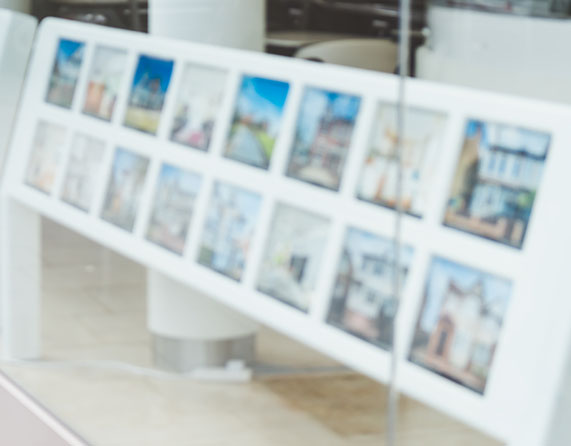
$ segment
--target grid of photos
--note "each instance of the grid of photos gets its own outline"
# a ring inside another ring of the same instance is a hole
[[[177,95],[177,102],[174,122],[171,131],[171,140],[199,150],[205,151],[209,149],[217,117],[223,100],[228,74],[224,70],[191,64],[187,64],[185,68]]]
[[[444,218],[444,225],[521,249],[552,138],[544,132],[472,119],[467,122],[462,149],[456,168]],[[480,394],[484,394],[513,289],[512,281],[439,257],[432,258],[408,359],[413,363]],[[239,283],[243,278],[262,203],[262,195],[216,180],[204,222],[192,222],[203,179],[200,174],[164,162],[160,170],[145,236],[147,240],[182,257],[190,229],[204,225],[195,261]],[[393,239],[348,226],[333,282],[325,322],[381,349],[392,350],[394,319],[399,304],[394,295],[395,255]],[[315,297],[331,225],[329,218],[277,202],[256,278],[256,290],[307,314]],[[298,112],[294,138],[284,175],[328,189],[339,191],[362,100],[359,96],[305,86]],[[290,82],[246,75],[242,76],[223,156],[255,167],[269,169],[291,88]],[[229,71],[188,62],[182,70],[169,140],[206,153],[210,148],[215,128],[227,90]],[[409,215],[421,218],[426,211],[448,117],[442,112],[408,107],[401,159],[403,170],[403,208]],[[358,199],[390,208],[395,208],[397,173],[397,109],[395,104],[379,103],[356,193]],[[123,125],[156,136],[174,70],[174,61],[140,54],[132,79]],[[115,151],[100,218],[129,232],[133,232],[150,162],[149,158],[119,147]],[[60,199],[84,212],[91,210],[102,173],[106,142],[78,132],[72,138]],[[127,50],[96,45],[88,74],[83,113],[110,122],[127,72]],[[66,142],[67,128],[42,121],[37,125],[24,182],[47,194],[52,193]],[[60,39],[45,101],[71,109],[85,52],[85,43]],[[405,285],[412,263],[415,249],[404,245],[400,258],[400,280]]]
[[[84,113],[107,121],[111,120],[125,71],[127,59],[127,52],[124,50],[99,46],[95,50],[88,79],[87,91],[83,111]]]
[[[25,175],[25,182],[29,185],[47,194],[51,194],[60,162],[62,158],[67,130],[62,126],[43,121],[39,121],[35,133]]]
[[[391,350],[393,343],[393,322],[398,306],[398,302],[394,295],[395,248],[393,240],[365,231],[350,227],[347,232],[330,302],[327,319],[328,323],[384,349]],[[400,270],[401,283],[404,284],[412,262],[413,249],[407,246],[402,249],[400,260],[401,266]]]
[[[483,394],[494,358],[501,332],[504,317],[510,300],[512,288],[511,281],[444,259],[436,257],[432,262],[424,295],[424,300],[417,324],[410,353],[410,360],[478,393]]]
[[[280,81],[256,77],[244,76],[238,95],[235,112],[229,137],[225,152],[225,156],[256,167],[268,169],[280,128],[283,114],[290,87],[289,83]]]
[[[306,88],[298,117],[294,142],[286,175],[333,190],[339,190],[342,174],[360,107],[361,99],[351,95],[332,92],[316,88]]]
[[[228,184],[217,182],[214,187],[207,214],[198,258],[198,262],[236,281],[241,281],[254,233],[262,200],[260,195]]]
[[[101,218],[127,231],[131,232],[133,229],[146,176],[148,168],[149,162],[148,158],[125,149],[119,148],[116,151],[107,188]]]
[[[328,219],[279,203],[276,208],[271,226],[271,231],[267,240],[257,283],[257,289],[262,292],[307,313],[312,301],[327,241],[330,225]]]
[[[201,183],[201,176],[199,175],[168,164],[163,164],[160,172],[147,233],[147,239],[177,254],[182,255],[184,250],[188,231]]]
[[[61,197],[62,200],[86,212],[89,212],[102,171],[102,164],[105,151],[105,143],[101,140],[82,134],[75,134],[72,141],[68,164],[63,186]]]
[[[403,211],[413,216],[422,217],[429,198],[430,188],[438,156],[440,152],[446,121],[446,115],[432,111],[412,108],[407,108],[405,112],[405,134],[401,141],[402,147],[400,164],[402,168],[402,182],[401,201]],[[393,104],[380,104],[373,128],[370,149],[364,164],[357,192],[357,198],[391,208],[396,207],[397,179],[399,164],[397,154],[398,146],[397,107]]]
[[[535,199],[541,180],[551,138],[547,133],[501,124],[471,120],[467,123],[464,143],[451,189],[444,220],[445,225],[487,238],[517,248],[522,247]]]
[[[61,39],[59,43],[52,71],[49,82],[48,91],[46,97],[46,101],[52,104],[67,108],[71,108],[82,64],[85,46],[83,42]]]
[[[132,83],[124,124],[128,127],[136,129],[149,134],[156,134],[160,122],[160,118],[171,79],[174,66],[174,60],[165,60],[144,55],[140,55],[139,59]]]

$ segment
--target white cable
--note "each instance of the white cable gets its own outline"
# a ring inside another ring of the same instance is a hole
[[[189,373],[169,372],[147,367],[134,365],[120,361],[110,360],[0,360],[0,366],[26,366],[47,369],[61,369],[78,368],[99,369],[124,373],[156,379],[185,380],[191,379],[200,381],[208,379],[206,376],[208,370],[216,370],[222,372],[226,371],[231,372],[233,370],[227,367],[209,368],[198,369]],[[345,373],[350,370],[342,366],[332,366],[308,368],[301,368],[270,366],[263,364],[256,364],[250,369],[243,370],[252,370],[256,376],[269,376],[304,375],[330,373]],[[220,381],[228,381],[221,378]]]

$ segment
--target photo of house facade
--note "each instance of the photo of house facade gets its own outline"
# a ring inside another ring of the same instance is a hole
[[[145,157],[125,149],[117,148],[114,159],[105,197],[101,218],[127,231],[131,232],[134,226],[144,185],[149,164],[149,160]]]
[[[140,55],[139,59],[133,80],[128,102],[128,106],[124,122],[126,126],[151,134],[156,134],[159,125],[161,113],[163,108],[166,95],[169,87],[174,66],[174,61],[155,58],[143,55]]]
[[[394,241],[371,233],[350,227],[347,231],[341,259],[338,268],[327,318],[328,323],[389,351],[393,343],[393,323],[398,304],[394,294],[395,280],[394,273],[395,269]],[[400,281],[403,286],[412,261],[413,249],[406,246],[402,251],[400,261]]]
[[[125,72],[127,57],[127,52],[123,50],[101,46],[97,46],[95,50],[88,78],[88,83],[85,101],[83,108],[83,112],[90,115],[110,122],[117,100],[117,98]]]
[[[535,198],[540,184],[551,138],[549,134],[502,124],[493,124],[470,119],[467,125],[464,144],[452,185],[444,221],[446,225],[518,248],[522,246],[532,211]]]
[[[400,155],[402,170],[402,184],[401,207],[405,212],[418,217],[422,217],[431,189],[431,184],[438,156],[442,148],[442,139],[446,122],[446,115],[423,109],[406,108],[404,134],[401,142],[402,148]],[[397,156],[398,142],[397,107],[392,104],[380,104],[373,129],[370,150],[365,160],[357,193],[358,198],[367,201],[391,208],[396,208],[397,179],[399,164]]]
[[[49,123],[41,120],[37,125],[27,166],[25,177],[25,182],[29,185],[47,194],[51,193],[63,154],[64,147],[66,136],[66,129],[62,126]]]
[[[105,144],[102,140],[86,135],[77,133],[73,136],[68,163],[61,196],[62,200],[84,211],[89,212],[98,183],[102,173],[102,163],[105,150]]]
[[[205,222],[198,259],[199,263],[212,269],[236,281],[240,281],[245,268],[251,243],[255,230],[262,199],[258,194],[223,183],[217,182],[214,186],[212,197],[210,201]]]
[[[85,44],[81,42],[71,41],[73,40],[60,39],[52,71],[49,82],[48,91],[46,97],[47,102],[66,108],[71,108],[81,67],[83,59]]]
[[[268,169],[277,138],[280,130],[282,118],[290,87],[289,83],[270,79],[248,76],[244,76],[241,84],[236,103],[236,108],[225,152],[226,157],[257,167]]]
[[[175,116],[171,133],[171,140],[202,151],[208,150],[225,91],[227,78],[227,72],[219,69],[201,66],[189,63],[185,68],[180,86],[178,90],[178,95]]]
[[[287,170],[287,175],[316,185],[335,190],[339,189],[346,158],[350,147],[356,120],[360,108],[361,98],[354,96],[309,87],[305,90],[297,123],[294,142]]]
[[[278,204],[275,211],[271,226],[271,230],[266,243],[257,283],[257,289],[264,293],[301,310],[307,312],[313,297],[326,245],[329,228],[329,222],[325,218],[282,204]]]
[[[479,393],[484,393],[489,373],[493,363],[504,319],[511,296],[512,286],[511,281],[441,258],[433,258],[425,290],[424,300],[417,324],[410,354],[410,360],[445,377]]]
[[[183,253],[190,224],[201,183],[200,175],[163,163],[156,189],[151,215],[147,232],[147,239],[181,256]]]

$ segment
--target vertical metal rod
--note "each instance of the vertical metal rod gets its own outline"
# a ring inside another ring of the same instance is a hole
[[[406,109],[405,102],[405,87],[409,63],[409,47],[410,11],[411,7],[410,0],[400,0],[399,47],[399,85],[397,111],[397,135],[395,161],[397,163],[396,208],[394,246],[394,265],[393,270],[394,294],[397,304],[397,309],[394,314],[393,333],[393,345],[391,359],[388,404],[387,429],[387,446],[396,446],[396,433],[398,406],[398,396],[397,376],[400,347],[398,341],[396,320],[400,310],[402,293],[401,274],[402,231],[401,226],[403,218],[402,196],[403,184],[402,159]]]

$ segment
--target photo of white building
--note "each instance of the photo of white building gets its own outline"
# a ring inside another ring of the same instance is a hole
[[[404,134],[402,141],[401,164],[402,170],[402,195],[401,202],[403,210],[412,215],[421,217],[429,198],[432,179],[440,151],[446,123],[446,115],[432,111],[413,108],[406,108]],[[378,109],[375,124],[372,131],[370,150],[365,160],[357,193],[357,198],[392,208],[396,207],[396,189],[398,169],[397,149],[398,136],[396,104],[381,104]]]
[[[262,292],[304,311],[308,311],[313,295],[320,270],[329,230],[329,222],[324,218],[280,203],[276,208],[271,228],[271,232],[267,241],[258,279],[257,289]]]
[[[216,122],[225,91],[227,74],[224,70],[192,64],[186,64],[178,94],[175,115],[171,131],[171,140],[199,150],[208,151]]]
[[[394,295],[394,264],[395,260],[393,240],[351,227],[347,231],[341,259],[338,268],[327,320],[331,324],[386,349],[390,349],[392,345],[393,317],[398,305]],[[401,254],[400,281],[404,284],[412,260],[413,248],[405,247]]]
[[[39,121],[37,125],[33,142],[33,147],[28,162],[25,178],[27,184],[41,191],[50,194],[52,190],[63,154],[66,135],[66,129],[62,126],[49,123],[45,121]]]
[[[464,144],[453,183],[445,219],[446,225],[479,235],[521,249],[531,214],[536,194],[540,184],[551,138],[547,133],[499,124],[493,124],[472,120],[467,124]]]
[[[504,317],[511,296],[512,286],[511,281],[440,258],[435,258],[432,263],[425,291],[424,301],[417,325],[409,359],[479,393],[484,392],[501,332]]]
[[[249,250],[256,225],[261,204],[261,197],[255,193],[223,183],[217,182],[214,187],[205,222],[198,259],[199,263],[212,269],[237,281],[241,280],[246,264]]]
[[[163,164],[160,172],[147,233],[147,239],[180,255],[183,253],[189,228],[201,182],[201,175],[167,164]]]
[[[105,149],[105,142],[87,135],[78,133],[73,137],[66,175],[61,196],[62,200],[84,211],[88,212],[91,206],[93,198],[101,176],[102,164]]]

